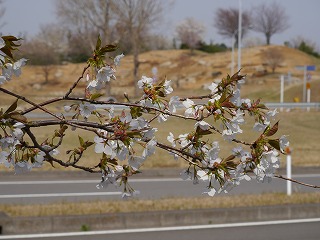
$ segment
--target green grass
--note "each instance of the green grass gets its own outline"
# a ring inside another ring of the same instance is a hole
[[[210,197],[186,198],[173,198],[154,200],[139,200],[135,199],[124,201],[97,201],[74,203],[63,203],[45,204],[41,205],[37,204],[26,205],[4,204],[0,205],[0,212],[4,212],[10,216],[33,216],[37,217],[44,216],[71,215],[100,214],[110,213],[131,212],[153,211],[176,210],[201,209],[216,208],[252,207],[257,206],[266,206],[292,204],[320,203],[320,193],[297,193],[290,196],[279,193],[272,193],[257,195],[220,196]]]
[[[277,115],[277,120],[280,119],[279,126],[279,132],[274,136],[288,135],[292,150],[292,160],[294,166],[320,166],[320,147],[319,143],[320,137],[320,112],[316,111],[307,112],[300,110],[294,110],[290,112],[283,112]],[[194,122],[181,119],[169,118],[169,120],[161,125],[156,122],[154,126],[158,128],[156,135],[156,139],[161,142],[169,144],[166,139],[170,130],[176,136],[187,132],[193,129]],[[166,151],[158,149],[154,155],[150,156],[141,169],[160,168],[181,168],[188,165],[182,160],[175,161]],[[93,134],[81,131],[72,131],[68,128],[63,144],[59,149],[60,153],[58,156],[63,159],[67,160],[66,151],[79,146],[78,135],[80,135],[86,140],[93,141]],[[225,157],[229,156],[232,148],[237,144],[230,144],[224,141],[219,134],[214,134],[210,136],[210,141],[219,141],[221,150],[220,156]],[[251,142],[255,140],[260,134],[252,131],[253,121],[249,120],[242,128],[244,130],[244,134],[239,135],[239,139]],[[96,165],[99,161],[99,155],[94,153],[94,145],[85,153],[80,163],[86,166]],[[51,125],[50,127],[34,129],[39,139],[43,140],[52,136],[55,128]],[[38,170],[53,170],[57,169],[66,170],[76,170],[72,168],[66,168],[56,165],[54,169],[48,163],[43,168]],[[285,156],[281,155],[282,163],[285,163]],[[139,153],[139,146],[134,149]],[[0,166],[2,171],[6,169],[2,166]]]

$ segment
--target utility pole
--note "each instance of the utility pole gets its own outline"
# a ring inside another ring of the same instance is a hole
[[[242,43],[241,45],[242,31],[242,4],[241,0],[239,0],[239,8],[238,25],[238,71],[240,71],[241,67],[241,47]]]

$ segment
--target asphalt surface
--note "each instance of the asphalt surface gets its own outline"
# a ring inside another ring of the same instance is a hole
[[[226,224],[216,225],[207,225],[165,228],[143,229],[132,229],[113,231],[88,232],[78,233],[72,236],[73,233],[65,233],[70,236],[63,235],[59,236],[56,234],[48,235],[44,237],[34,235],[29,237],[21,235],[8,237],[7,239],[29,239],[46,240],[50,239],[67,240],[100,240],[104,239],[121,240],[127,239],[134,240],[164,240],[180,240],[209,239],[230,240],[228,239],[247,240],[302,240],[319,240],[320,232],[320,219],[315,219],[315,221],[307,222],[310,220],[274,221],[263,222],[243,223]],[[0,239],[5,239],[6,236],[0,237]]]
[[[27,175],[20,176],[16,181],[14,177],[9,180],[1,178],[0,183],[0,204],[10,203],[11,204],[44,203],[54,202],[79,201],[105,200],[120,199],[122,188],[117,188],[113,186],[102,189],[97,189],[96,186],[99,182],[99,179],[74,179],[58,177],[48,180],[44,177],[35,179]],[[204,182],[195,185],[190,181],[184,181],[178,178],[160,178],[132,179],[131,186],[135,189],[140,191],[139,199],[156,199],[170,197],[188,197],[203,196],[202,192],[206,190],[206,186]],[[270,183],[257,183],[254,179],[248,182],[244,181],[237,187],[232,190],[228,195],[243,194],[257,194],[275,192],[286,192],[286,181],[279,179],[275,179]],[[320,185],[320,174],[302,174],[300,175],[293,175],[293,178],[300,181],[316,185]],[[293,192],[315,192],[320,190],[303,186],[293,183],[292,186]]]

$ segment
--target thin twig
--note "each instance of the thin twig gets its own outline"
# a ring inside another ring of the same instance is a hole
[[[285,180],[289,181],[305,186],[313,188],[320,188],[320,186],[309,184],[305,183],[292,179],[284,177],[281,175],[274,175],[274,177]]]
[[[69,96],[72,92],[73,90],[77,85],[82,78],[83,78],[84,74],[86,71],[90,66],[89,63],[83,70],[81,75],[75,83],[74,81],[74,84],[72,86],[65,95],[64,97],[65,99],[69,97]]]
[[[0,91],[1,91],[7,94],[15,97],[22,100],[39,109],[60,120],[62,120],[62,118],[51,112],[45,108],[39,105],[24,97],[14,93],[10,91],[0,87]]]

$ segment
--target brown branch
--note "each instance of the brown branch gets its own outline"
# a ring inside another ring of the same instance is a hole
[[[98,135],[99,135],[97,131],[95,130],[94,129],[100,129],[105,130],[109,132],[113,132],[115,131],[111,128],[108,128],[108,125],[104,124],[100,124],[91,122],[75,120],[68,120],[65,119],[61,120],[50,120],[36,121],[30,122],[26,125],[29,127],[39,127],[57,125],[64,124],[76,127],[85,130],[93,132]],[[87,127],[92,127],[90,128],[89,128]],[[91,128],[95,128],[93,129],[91,129]]]
[[[22,115],[24,115],[37,109],[39,105],[40,106],[42,107],[62,100],[64,99],[61,97],[58,98],[50,99],[50,100],[43,102],[39,104],[36,105],[38,106],[34,106],[27,109],[21,112]]]
[[[82,153],[75,161],[71,162],[65,162],[50,155],[50,153],[54,148],[52,147],[48,149],[43,148],[38,142],[35,136],[27,126],[25,129],[25,130],[28,135],[33,143],[35,147],[42,151],[46,154],[46,159],[44,160],[51,163],[54,162],[62,166],[67,167],[72,167],[77,168],[91,173],[95,173],[102,172],[99,170],[94,170],[99,167],[98,166],[90,167],[86,167],[75,164],[80,160],[81,156],[82,158]]]
[[[56,118],[62,120],[62,118],[61,118],[55,114],[51,112],[45,108],[39,105],[24,97],[14,93],[10,91],[0,87],[0,91],[1,91],[9,95],[13,96],[26,102],[30,104],[31,105],[32,105],[36,108],[41,109],[43,111]]]
[[[305,183],[292,179],[284,177],[281,175],[274,175],[274,177],[285,180],[289,181],[305,186],[313,188],[320,188],[320,186],[309,184]]]
[[[82,74],[73,85],[68,91],[65,95],[65,96],[48,100],[48,101],[43,102],[37,105],[40,106],[45,106],[53,103],[58,102],[62,100],[69,100],[68,97],[79,82],[83,77],[85,72],[90,66],[91,65],[87,65],[83,70]],[[27,113],[31,112],[36,109],[37,109],[37,106],[34,106],[22,112],[22,116],[23,115]]]
[[[84,74],[86,71],[90,66],[89,63],[83,70],[81,75],[68,91],[65,95],[64,98],[64,99],[68,98],[70,94],[71,94],[73,90],[77,85],[82,78],[83,78]]]

